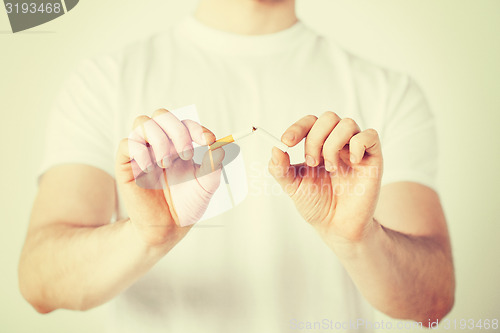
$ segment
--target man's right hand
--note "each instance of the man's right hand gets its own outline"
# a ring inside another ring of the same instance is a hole
[[[132,131],[128,138],[121,140],[116,161],[116,178],[119,190],[122,195],[126,210],[131,221],[137,228],[143,240],[149,245],[161,245],[168,242],[172,247],[185,235],[192,225],[202,217],[212,196],[220,183],[221,164],[224,157],[224,150],[220,148],[213,151],[207,151],[200,166],[193,161],[193,142],[202,145],[211,145],[215,140],[215,134],[192,120],[181,121],[168,111],[161,108],[155,112],[152,117],[140,116],[135,119]]]
[[[107,302],[131,285],[145,274],[172,248],[180,241],[190,228],[181,226],[193,224],[201,218],[220,182],[220,166],[224,156],[223,149],[217,149],[206,155],[200,166],[193,162],[193,142],[204,145],[212,143],[215,139],[214,134],[192,121],[180,121],[172,114],[165,110],[158,110],[151,118],[143,116],[137,118],[131,136],[121,142],[116,162],[116,179],[106,172],[90,165],[70,163],[54,166],[41,177],[38,194],[33,205],[29,227],[19,264],[19,283],[21,292],[38,312],[47,313],[59,308],[78,310],[86,310]],[[109,223],[117,205],[115,187],[120,189],[129,218]],[[162,174],[169,182],[169,186],[159,187]]]

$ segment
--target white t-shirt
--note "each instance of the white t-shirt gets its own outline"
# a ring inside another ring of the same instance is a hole
[[[192,104],[196,105],[201,123],[221,137],[258,123],[279,138],[287,127],[305,115],[333,111],[341,116],[354,118],[362,129],[373,128],[378,130],[382,141],[384,164],[383,183],[411,180],[434,188],[436,165],[436,136],[433,117],[419,88],[406,76],[383,69],[345,52],[332,41],[313,32],[300,22],[281,32],[259,36],[240,36],[212,29],[190,17],[167,31],[132,45],[116,54],[85,62],[67,82],[56,102],[49,122],[45,156],[40,173],[60,163],[80,163],[94,166],[114,175],[114,160],[118,142],[130,132],[134,118],[141,114],[151,115],[157,108],[173,109]],[[240,146],[247,173],[248,194],[245,200],[234,208],[218,216],[201,222],[148,273],[114,300],[112,327],[117,332],[289,332],[314,322],[325,324],[361,319],[372,321],[372,310],[364,301],[334,254],[299,215],[292,203],[267,172],[271,146],[260,137],[240,141]],[[127,216],[121,201],[116,214],[117,219]],[[295,159],[302,158],[301,147],[295,149]]]

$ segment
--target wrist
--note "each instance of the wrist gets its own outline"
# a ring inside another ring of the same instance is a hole
[[[130,232],[135,242],[142,250],[146,254],[155,257],[164,255],[183,238],[187,230],[182,230],[190,228],[180,228],[174,225],[173,227],[146,225],[146,226],[136,223],[129,218],[124,221],[126,227]]]
[[[364,226],[358,237],[350,239],[336,235],[331,237],[331,247],[339,259],[352,259],[360,256],[362,252],[371,248],[371,246],[383,230],[381,225],[373,216]]]

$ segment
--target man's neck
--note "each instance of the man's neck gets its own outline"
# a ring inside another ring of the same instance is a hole
[[[298,21],[295,12],[295,0],[201,0],[195,13],[195,17],[201,22],[216,29],[239,34],[248,35],[256,35],[274,33],[290,27]]]

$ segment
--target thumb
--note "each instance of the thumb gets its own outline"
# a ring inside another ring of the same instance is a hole
[[[208,192],[213,194],[217,189],[220,183],[222,163],[225,156],[225,151],[221,148],[213,150],[208,150],[205,154],[203,158],[202,163],[200,167],[196,172],[196,176],[200,185],[204,189]]]
[[[272,147],[272,156],[268,166],[268,170],[282,188],[288,195],[292,195],[296,191],[298,184],[295,180],[297,179],[295,172],[295,168],[290,165],[290,158],[288,154],[282,151],[276,147]]]

